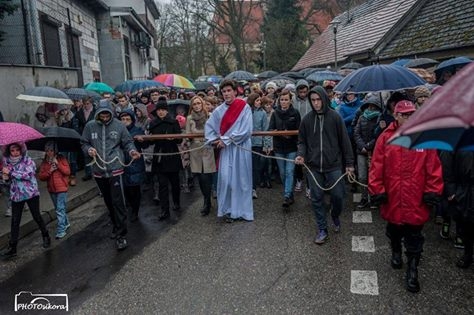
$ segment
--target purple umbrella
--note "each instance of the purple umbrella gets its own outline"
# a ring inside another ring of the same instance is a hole
[[[27,125],[18,123],[8,122],[0,122],[0,145],[7,145],[13,143],[21,142],[25,142],[31,140],[42,138],[44,137],[40,132]]]

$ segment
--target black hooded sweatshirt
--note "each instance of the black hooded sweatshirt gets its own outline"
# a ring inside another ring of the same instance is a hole
[[[319,95],[322,101],[322,113],[317,113],[314,109],[304,117],[299,128],[298,145],[298,151],[297,156],[302,156],[309,167],[319,172],[329,172],[343,168],[343,160],[346,167],[353,167],[354,158],[349,137],[344,122],[339,114],[330,108],[330,100],[325,90],[320,86],[315,86],[308,94],[308,98],[311,104],[311,95],[315,93]]]

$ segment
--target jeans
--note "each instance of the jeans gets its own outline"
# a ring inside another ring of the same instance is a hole
[[[71,175],[72,176],[76,176],[77,171],[78,169],[77,156],[77,152],[68,152],[66,156],[68,157],[68,161],[70,165]]]
[[[59,235],[65,232],[67,227],[69,223],[66,211],[67,196],[67,192],[62,192],[58,193],[50,193],[50,196],[56,211],[57,221],[57,226],[56,235]]]
[[[326,211],[323,204],[324,191],[317,186],[310,174],[308,174],[308,179],[311,192],[311,196],[312,206],[316,220],[317,225],[319,230],[326,230],[327,226]],[[330,190],[332,208],[331,215],[334,218],[338,218],[341,214],[344,202],[344,180],[340,180],[334,188]],[[336,170],[322,173],[311,169],[311,172],[314,176],[319,184],[324,188],[326,188],[333,185],[342,174],[342,170]]]
[[[257,185],[259,185],[261,181],[262,156],[253,153],[252,156],[252,177],[253,181],[252,186],[253,189],[256,189]],[[263,148],[261,147],[252,147],[252,151],[257,152],[261,154],[263,153]]]
[[[366,155],[359,154],[358,153],[357,158],[358,178],[359,182],[364,183],[362,184],[367,184],[368,174],[368,156]],[[361,198],[364,199],[368,200],[368,192],[367,187],[363,187],[362,189],[362,193]]]
[[[294,162],[285,161],[283,160],[277,159],[277,162],[281,180],[284,187],[284,198],[293,198],[294,171],[295,166]],[[288,159],[294,161],[296,157],[296,152],[291,152],[289,153],[275,153],[276,157]]]

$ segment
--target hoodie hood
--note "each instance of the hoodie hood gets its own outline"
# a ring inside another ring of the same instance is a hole
[[[379,108],[381,111],[382,109],[380,95],[376,94],[373,94],[366,99],[361,107],[361,109],[362,111],[366,109],[370,103],[371,104],[372,104]]]
[[[300,87],[305,87],[309,88],[309,84],[306,80],[302,79],[298,80],[295,87],[296,87],[297,90]]]
[[[111,114],[111,119],[106,123],[109,124],[114,118],[114,112],[110,101],[103,99],[105,100],[100,100],[99,104],[96,110],[95,116],[95,120],[100,122],[101,123],[98,117],[99,117],[99,114],[102,113],[107,112]]]
[[[125,115],[131,116],[132,122],[127,128],[129,130],[134,127],[136,120],[136,116],[133,110],[131,109],[125,109],[119,114],[119,118],[120,118]]]
[[[16,142],[18,143],[13,143],[6,145],[2,146],[2,150],[3,156],[8,157],[10,156],[10,148],[12,145],[16,145],[20,146],[22,156],[25,156],[27,152],[27,148],[24,142]]]
[[[135,108],[139,110],[141,113],[143,115],[141,116],[146,118],[148,116],[147,107],[145,104],[140,103],[136,103],[135,106]]]
[[[318,94],[322,101],[322,113],[325,114],[329,109],[331,101],[330,100],[328,95],[326,91],[323,87],[319,86],[316,86],[312,88],[308,94],[308,99],[310,104],[313,111],[316,112],[316,111],[313,107],[311,101],[311,95],[314,94]]]

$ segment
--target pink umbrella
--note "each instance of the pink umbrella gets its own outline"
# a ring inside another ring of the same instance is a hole
[[[474,74],[474,62],[466,66],[453,77],[418,110],[417,110],[403,126],[399,128],[392,138],[390,143],[410,148],[426,149],[424,148],[447,150],[465,150],[474,151]]]
[[[38,139],[44,137],[40,132],[27,125],[18,123],[8,122],[0,122],[0,145],[7,145],[12,143],[21,142],[25,142],[31,140]]]

